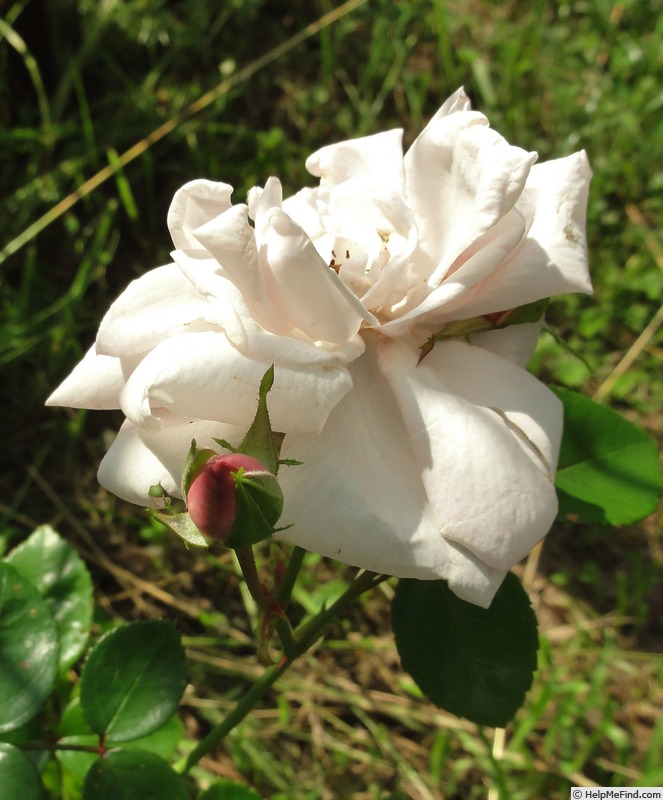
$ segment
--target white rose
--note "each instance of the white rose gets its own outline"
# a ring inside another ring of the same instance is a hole
[[[148,488],[157,483],[177,496],[183,463],[192,438],[202,447],[214,446],[213,436],[239,443],[255,412],[258,384],[267,367],[275,363],[275,383],[268,400],[273,428],[286,434],[281,456],[305,462],[278,473],[285,497],[283,539],[350,564],[401,577],[447,580],[458,596],[487,607],[508,569],[548,532],[557,512],[554,478],[562,425],[561,406],[555,396],[524,369],[541,326],[535,322],[490,329],[504,312],[565,291],[590,291],[584,229],[590,171],[584,152],[536,166],[536,155],[509,145],[459,90],[443,105],[404,157],[399,129],[322,148],[307,160],[307,169],[321,181],[282,202],[280,182],[273,178],[249,193],[248,206],[230,204],[231,186],[202,180],[190,182],[176,193],[167,218],[174,243],[173,263],[154,269],[130,284],[104,317],[94,346],[47,402],[52,405],[123,410],[126,420],[99,469],[99,481],[112,492],[132,502],[149,505]],[[431,336],[445,330],[467,334],[433,342]]]

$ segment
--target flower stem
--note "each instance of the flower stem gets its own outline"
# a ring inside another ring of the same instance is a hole
[[[296,545],[291,554],[290,560],[282,579],[274,593],[274,598],[279,604],[284,612],[287,610],[295,583],[307,551]]]
[[[327,608],[322,610],[314,617],[303,623],[295,632],[295,639],[298,653],[302,654],[310,648],[324,631],[334,620],[340,611],[368,590],[374,588],[384,581],[388,576],[362,570],[338,599]]]
[[[258,608],[264,614],[270,613],[271,605],[269,600],[260,581],[256,566],[253,548],[249,545],[234,549],[239,564],[247,587]]]
[[[202,758],[219,744],[249,713],[275,682],[299,656],[303,655],[317,640],[336,617],[340,611],[362,594],[385,580],[387,576],[364,571],[359,574],[340,597],[328,608],[324,609],[297,629],[293,640],[294,647],[290,655],[285,655],[278,663],[266,668],[263,674],[253,685],[223,720],[205,736],[193,750],[176,766],[176,770],[184,774],[196,765]]]

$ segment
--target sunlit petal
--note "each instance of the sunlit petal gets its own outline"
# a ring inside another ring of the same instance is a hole
[[[132,361],[122,361],[118,358],[97,353],[94,344],[72,372],[48,398],[45,404],[51,406],[65,406],[75,408],[86,408],[95,410],[116,409],[120,407],[120,394],[128,376],[135,365]]]
[[[488,127],[488,121],[481,113],[470,111],[460,111],[440,117],[435,117],[414,143],[405,156],[407,199],[415,213],[419,235],[419,256],[428,266],[428,282],[431,287],[437,286],[457,258],[514,207],[522,191],[536,155],[510,145],[498,134]]]
[[[180,416],[248,426],[255,415],[258,385],[270,365],[275,363],[275,381],[270,397],[270,416],[275,430],[317,432],[322,428],[330,411],[353,385],[345,367],[337,364],[334,354],[320,354],[318,363],[304,362],[297,368],[288,363],[292,354],[288,348],[288,339],[274,336],[271,352],[271,361],[263,362],[247,357],[230,344],[222,333],[204,332],[171,337],[152,350],[130,376],[121,394],[121,404],[125,415],[137,425],[158,429],[165,409]]]
[[[216,217],[231,207],[230,197],[233,191],[230,185],[223,183],[199,179],[190,182],[181,187],[175,194],[168,212],[167,222],[175,248],[181,249],[200,247],[192,232],[210,219]]]
[[[170,496],[181,497],[181,479],[186,455],[194,438],[199,448],[220,449],[214,438],[224,439],[238,445],[244,435],[242,429],[212,421],[193,421],[166,414],[160,431],[152,431],[136,426],[129,421],[125,421],[101,463],[98,472],[98,479],[102,486],[123,499],[136,504],[153,506],[158,503],[148,497],[149,487],[160,484]]]
[[[169,335],[189,329],[193,326],[204,326],[210,318],[209,306],[174,263],[151,270],[132,282],[112,305],[102,320],[97,337],[97,351],[106,355],[123,356],[145,353]]]
[[[553,481],[562,423],[561,405],[558,399],[532,376],[510,362],[479,348],[459,341],[439,343],[417,367],[417,354],[396,339],[381,341],[379,363],[397,399],[433,511],[445,537],[462,545],[496,570],[506,570],[526,554],[548,532],[558,507]]]
[[[483,281],[472,298],[463,305],[462,314],[466,317],[511,308],[562,293],[592,291],[587,264],[585,222],[588,188],[591,174],[585,154],[580,152],[566,158],[535,165],[531,170],[529,180],[517,207],[531,222],[526,237],[502,266]]]

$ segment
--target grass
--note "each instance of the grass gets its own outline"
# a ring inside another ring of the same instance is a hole
[[[0,35],[0,157],[2,246],[20,243],[0,264],[0,352],[4,466],[0,479],[0,531],[6,547],[48,520],[79,547],[95,570],[100,607],[114,617],[174,616],[188,635],[194,667],[182,715],[191,737],[218,718],[256,669],[231,564],[193,560],[134,511],[100,492],[93,475],[117,415],[43,410],[42,402],[85,351],[108,304],[134,276],[169,259],[165,214],[175,188],[196,176],[233,183],[236,198],[276,173],[290,192],[307,181],[303,159],[322,143],[402,125],[409,143],[444,98],[461,83],[506,138],[549,159],[585,147],[594,169],[588,224],[595,297],[560,298],[548,318],[556,337],[543,335],[532,366],[544,379],[597,395],[661,437],[662,358],[663,216],[663,2],[533,2],[370,0],[246,74],[256,60],[339,6],[325,0],[280,4],[243,0],[223,4],[158,0],[98,3],[91,0],[19,0],[4,4]],[[531,590],[542,626],[540,669],[533,690],[504,739],[428,706],[400,670],[389,633],[387,598],[377,593],[281,682],[281,691],[241,725],[223,752],[203,764],[197,776],[233,775],[273,798],[567,798],[570,785],[663,785],[663,707],[662,550],[659,514],[637,527],[620,531],[558,527],[549,537]],[[318,583],[343,580],[344,570],[311,558],[311,580],[296,599],[303,606],[317,602]],[[78,189],[105,168],[110,174],[81,198]],[[214,93],[197,114],[186,111],[209,91]],[[25,236],[33,223],[49,213],[42,231]],[[138,142],[140,153],[131,161],[122,157]],[[51,212],[67,197],[70,205],[56,216]]]

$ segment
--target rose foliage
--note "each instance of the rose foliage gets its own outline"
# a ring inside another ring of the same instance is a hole
[[[584,152],[536,165],[536,155],[506,143],[460,89],[444,103],[404,156],[400,129],[324,147],[307,159],[307,168],[320,182],[285,199],[276,177],[249,192],[247,204],[231,204],[231,186],[199,179],[185,185],[175,195],[167,218],[174,245],[171,263],[148,272],[128,286],[103,318],[94,346],[48,401],[52,405],[122,410],[127,418],[99,469],[99,482],[121,497],[144,506],[157,503],[147,493],[155,483],[177,497],[183,465],[193,437],[201,447],[214,447],[215,437],[237,445],[253,418],[258,385],[270,364],[276,365],[269,410],[274,430],[285,434],[281,455],[304,463],[278,472],[285,500],[279,537],[344,562],[400,577],[447,580],[457,596],[488,606],[507,570],[547,533],[557,512],[554,478],[562,428],[560,400],[524,369],[539,333],[543,299],[564,292],[590,292],[584,228],[590,170]]]

